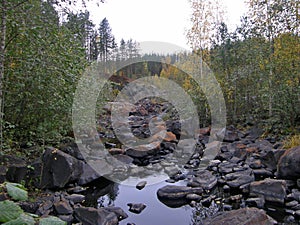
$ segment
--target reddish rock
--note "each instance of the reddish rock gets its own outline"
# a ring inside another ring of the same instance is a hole
[[[177,141],[176,135],[171,132],[167,132],[164,138],[164,141],[171,142]]]

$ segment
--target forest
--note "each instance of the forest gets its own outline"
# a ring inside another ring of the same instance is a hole
[[[104,18],[98,25],[93,24],[87,10],[76,13],[59,8],[58,2],[31,0],[33,1],[4,1],[1,7],[1,76],[1,148],[5,150],[55,141],[72,133],[70,117],[72,100],[76,85],[81,73],[87,65],[96,60],[112,60],[117,63],[135,58],[152,57],[157,61],[176,63],[176,55],[165,56],[161,55],[143,56],[139,54],[139,44],[132,40],[122,40],[117,44],[108,20]],[[225,21],[215,21],[212,16],[206,18],[206,25],[201,27],[199,23],[205,23],[195,14],[201,10],[213,10],[194,5],[194,14],[191,19],[194,25],[187,34],[187,39],[194,51],[198,53],[213,71],[221,86],[225,97],[229,124],[260,123],[269,133],[286,134],[299,132],[300,115],[299,32],[299,9],[296,1],[275,1],[270,4],[266,1],[249,1],[250,7],[249,14],[241,18],[241,24],[234,32],[229,32]],[[167,68],[161,70],[159,65],[150,65],[128,70],[124,76],[131,77],[143,73],[160,76],[171,77],[188,90],[194,98],[201,102],[201,97],[188,78]]]

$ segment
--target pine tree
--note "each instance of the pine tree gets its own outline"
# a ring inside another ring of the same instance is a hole
[[[99,53],[98,60],[103,61],[107,61],[111,55],[113,49],[116,48],[115,38],[114,37],[112,33],[112,30],[107,19],[105,18],[101,21],[99,29]]]

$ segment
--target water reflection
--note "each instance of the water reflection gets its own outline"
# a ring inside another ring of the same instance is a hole
[[[140,225],[151,225],[155,224],[172,225],[197,225],[202,224],[203,219],[213,215],[221,209],[220,205],[213,201],[210,205],[204,206],[200,203],[198,203],[193,207],[187,204],[177,208],[173,206],[173,208],[167,206],[158,199],[156,194],[158,189],[166,185],[170,185],[169,183],[163,182],[153,185],[147,185],[143,190],[139,190],[132,186],[128,186],[111,182],[104,179],[101,179],[90,187],[87,191],[86,205],[89,206],[105,207],[110,206],[115,206],[120,207],[128,214],[128,218],[120,222],[120,225],[127,225],[127,223],[134,223]],[[127,203],[143,203],[147,206],[141,214],[135,214],[128,211]],[[173,184],[176,185],[183,185],[181,182]]]

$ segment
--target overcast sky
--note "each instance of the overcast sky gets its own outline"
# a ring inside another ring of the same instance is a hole
[[[162,41],[172,43],[187,48],[185,33],[189,27],[191,15],[192,12],[188,0],[107,0],[106,3],[100,5],[99,7],[89,4],[88,9],[91,13],[91,17],[95,24],[99,25],[100,21],[105,17],[107,18],[112,28],[112,32],[115,36],[118,43],[121,38],[127,40],[131,38],[139,42],[146,41]],[[227,24],[232,27],[239,23],[239,18],[245,11],[244,0],[223,0],[228,12],[227,19],[228,19]]]

